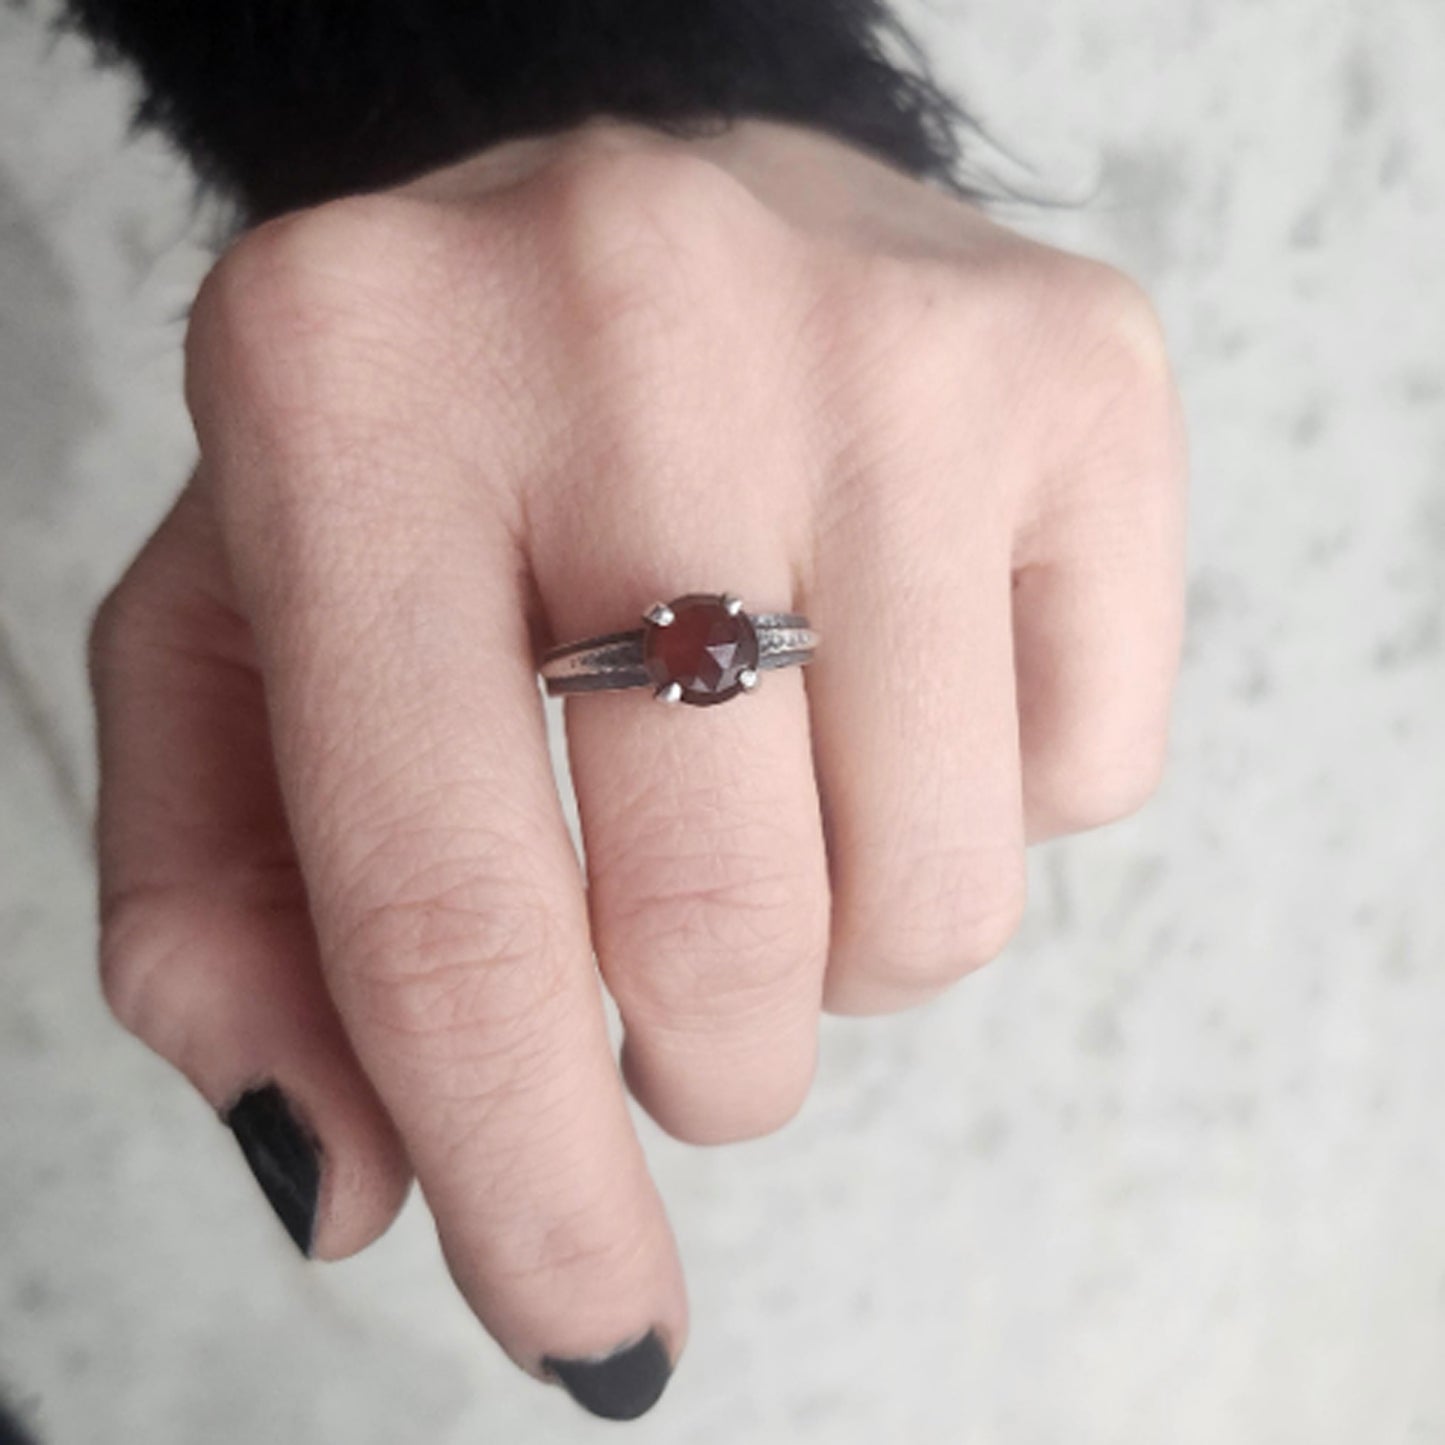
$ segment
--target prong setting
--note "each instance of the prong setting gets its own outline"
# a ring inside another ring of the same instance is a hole
[[[740,675],[760,667],[760,647],[755,624],[733,593],[690,593],[654,605],[644,614],[647,624],[640,639],[643,664],[658,699],[693,706],[708,706],[725,701],[744,690]]]
[[[733,593],[708,592],[682,595],[665,602],[656,602],[642,615],[645,624],[641,629],[614,632],[552,647],[543,652],[538,668],[549,696],[643,688],[663,705],[709,706],[759,689],[765,670],[811,663],[818,636],[807,617],[799,613],[765,612],[752,616]]]

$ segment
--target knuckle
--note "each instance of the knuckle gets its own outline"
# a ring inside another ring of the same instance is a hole
[[[732,951],[766,952],[801,935],[794,912],[798,881],[794,871],[744,851],[700,860],[693,856],[649,860],[639,871],[628,902],[618,905],[613,921],[634,936],[640,933],[659,944]]]
[[[726,285],[735,249],[721,243],[748,193],[719,167],[702,158],[659,145],[627,143],[599,132],[584,138],[534,178],[536,210],[550,244],[568,305],[617,343],[618,334],[642,338],[692,325],[699,309]]]
[[[181,946],[171,925],[163,894],[152,888],[136,888],[103,897],[100,912],[99,974],[102,996],[112,1015],[127,1031],[159,1048],[160,1025],[166,1011],[163,996]]]
[[[700,1144],[719,1144],[748,1141],[777,1133],[793,1121],[802,1110],[811,1092],[815,1074],[814,1058],[810,1053],[804,1057],[804,1066],[773,1070],[766,1093],[759,1097],[730,1098],[725,1094],[706,1127],[695,1131],[691,1141]]]
[[[665,1010],[675,1026],[688,1023],[682,1011],[689,999],[710,1017],[723,997],[733,1010],[770,1007],[777,993],[823,958],[827,934],[825,890],[798,856],[800,850],[764,824],[754,823],[724,835],[710,830],[705,851],[692,844],[637,847],[603,874],[599,896],[601,935],[617,953],[635,962],[622,984],[631,1004]],[[650,967],[651,959],[664,960],[666,967]]]
[[[1030,800],[1034,834],[1056,836],[1087,831],[1127,818],[1140,810],[1156,792],[1164,775],[1167,749],[1163,740],[1150,740],[1121,755],[1117,750],[1097,754],[1093,760],[1072,759],[1067,767],[1056,768]]]
[[[118,886],[104,880],[99,911],[99,980],[102,997],[118,1023],[183,1069],[196,1058],[206,1030],[221,1025],[240,959],[264,937],[289,950],[294,942],[304,948],[311,937],[304,887],[293,858],[250,860],[211,877],[204,888],[191,881],[133,877]]]
[[[1001,846],[937,849],[914,855],[905,873],[884,890],[872,924],[866,931],[866,971],[871,978],[905,993],[925,993],[977,970],[1001,953],[1020,926],[1027,896],[1022,849]]]
[[[397,352],[396,336],[409,334],[426,311],[418,295],[439,269],[428,253],[433,250],[424,203],[391,195],[371,195],[334,201],[265,223],[243,237],[212,267],[193,304],[187,336],[188,383],[192,396],[240,392],[262,412],[292,413],[336,404],[362,369],[375,365],[379,343],[387,356]]]
[[[627,1212],[620,1209],[611,1191],[596,1184],[584,1185],[574,1177],[566,1181],[566,1202],[550,1203],[546,1220],[539,1220],[533,1192],[538,1185],[555,1187],[556,1180],[538,1180],[524,1172],[514,1172],[508,1184],[509,1203],[531,1226],[506,1250],[488,1250],[488,1287],[521,1298],[553,1298],[561,1278],[599,1294],[634,1291],[657,1247],[650,1232],[653,1222],[646,1211]],[[464,1289],[476,1279],[476,1243],[472,1229],[442,1230],[441,1241],[450,1272]]]
[[[92,617],[87,636],[86,654],[92,687],[97,690],[116,662],[128,649],[129,641],[136,627],[135,610],[132,605],[132,592],[123,580],[104,597]]]
[[[468,1040],[467,1049],[487,1048],[486,1038],[504,1039],[514,1052],[542,1011],[538,1005],[562,992],[564,980],[557,926],[535,887],[517,876],[502,881],[478,868],[448,863],[411,874],[381,902],[358,907],[335,948],[351,977],[368,1023],[398,1039]]]
[[[1060,276],[1070,292],[1066,304],[1074,311],[1080,346],[1077,364],[1082,375],[1098,391],[1133,407],[1156,411],[1174,390],[1165,332],[1156,309],[1144,289],[1132,278],[1105,263],[1070,257]]]
[[[1051,509],[1096,504],[1101,496],[1112,497],[1148,525],[1171,526],[1186,482],[1187,451],[1182,417],[1161,320],[1143,288],[1129,276],[1100,262],[1050,252],[1039,269],[1045,280],[1034,289],[1031,334],[1035,339],[1036,374],[1033,407],[1046,409],[1048,423],[1036,428],[1042,455],[1035,460],[1043,481],[1035,501]]]
[[[491,212],[475,208],[464,214],[416,197],[391,193],[345,198],[266,223],[239,241],[212,269],[195,300],[186,339],[186,394],[218,501],[220,519],[243,572],[280,553],[308,557],[344,529],[351,539],[420,516],[441,495],[435,484],[418,492],[415,479],[460,448],[479,446],[475,406],[456,407],[459,395],[494,396],[510,385],[516,335],[529,331],[498,298],[525,290],[516,256],[507,256]],[[500,496],[495,467],[488,492]]]
[[[224,582],[217,574],[211,536],[204,530],[210,519],[198,516],[194,483],[190,484],[95,608],[87,629],[85,655],[93,685],[155,652],[186,653],[201,639],[201,631],[236,617],[234,610],[223,604]]]
[[[86,636],[85,657],[92,694],[103,705],[112,681],[125,675],[150,650],[164,646],[175,630],[175,616],[170,612],[163,585],[147,561],[148,552],[143,552],[100,602],[92,616]]]
[[[765,1062],[754,1058],[735,1068],[720,1068],[708,1072],[702,1088],[671,1081],[666,1085],[639,1091],[650,1116],[670,1136],[689,1145],[708,1146],[742,1142],[776,1133],[796,1118],[808,1098],[815,1076],[816,1050],[802,1049],[779,1053]]]
[[[971,972],[996,958],[1013,938],[1022,921],[1025,907],[1025,890],[1021,877],[1018,882],[996,891],[992,897],[974,902],[972,906],[963,909],[957,923],[956,953],[962,974]]]
[[[693,152],[653,141],[625,141],[598,132],[584,137],[537,177],[552,206],[552,216],[565,230],[570,226],[592,243],[603,242],[600,250],[624,252],[641,239],[669,242],[683,249],[695,238],[717,230],[747,191],[719,166]]]
[[[416,280],[415,253],[426,247],[428,207],[420,202],[383,193],[332,201],[263,223],[243,236],[220,259],[200,287],[192,317],[214,322],[238,341],[246,340],[254,327],[289,323],[300,334],[328,338],[332,320],[359,318],[379,300]]]
[[[539,1275],[546,1275],[549,1289],[558,1271],[577,1277],[588,1277],[628,1286],[635,1279],[639,1265],[648,1252],[648,1242],[640,1225],[628,1225],[617,1219],[608,1220],[612,1227],[603,1232],[594,1213],[579,1208],[555,1218],[542,1235],[537,1259],[527,1274],[534,1282]]]

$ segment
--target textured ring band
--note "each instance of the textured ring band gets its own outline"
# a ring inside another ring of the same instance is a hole
[[[804,615],[795,613],[746,613],[740,600],[731,594],[689,594],[648,609],[641,628],[594,637],[547,650],[539,668],[549,696],[650,687],[662,702],[712,705],[757,688],[762,671],[810,663],[820,639]]]

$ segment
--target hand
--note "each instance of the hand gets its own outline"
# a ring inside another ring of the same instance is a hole
[[[998,952],[1020,918],[1025,842],[1119,818],[1146,798],[1160,773],[1180,631],[1183,443],[1157,324],[1135,287],[1107,268],[1024,242],[965,205],[812,132],[753,122],[698,142],[597,122],[569,135],[515,143],[387,194],[335,202],[255,229],[222,259],[198,296],[189,337],[189,395],[202,455],[195,479],[100,613],[92,646],[102,754],[103,979],[114,1012],[228,1115],[297,1242],[326,1259],[351,1255],[387,1228],[415,1171],[463,1295],[522,1368],[561,1380],[599,1414],[647,1409],[685,1341],[685,1295],[668,1227],[631,1126],[606,1035],[596,967],[622,1010],[626,1083],[665,1130],[703,1144],[776,1130],[805,1099],[821,1008],[867,1015],[924,1001]],[[738,592],[753,609],[807,611],[823,640],[812,667],[767,674],[757,694],[708,709],[658,707],[644,693],[594,694],[568,702],[567,734],[587,854],[585,887],[554,786],[534,665],[545,644],[632,626],[650,601],[694,590]]]

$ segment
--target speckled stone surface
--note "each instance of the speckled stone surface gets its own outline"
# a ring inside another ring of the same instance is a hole
[[[681,1445],[1410,1445],[1445,1442],[1445,747],[1445,11],[1436,0],[1194,0],[1165,7],[1145,0],[942,0],[917,13],[946,71],[1036,177],[1010,173],[1078,207],[1004,211],[1029,231],[1122,263],[1153,289],[1172,337],[1194,437],[1192,616],[1172,772],[1157,802],[1132,823],[1037,852],[1030,921],[1006,957],[929,1010],[889,1021],[830,1024],[816,1096],[792,1129],[758,1145],[701,1153],[646,1135],[691,1271],[695,1337],[672,1392],[628,1438]],[[108,1021],[95,988],[87,797],[93,780],[80,650],[87,613],[184,475],[192,445],[177,395],[182,314],[207,258],[184,169],[156,143],[125,140],[125,88],[25,14],[0,6],[0,1374],[52,1445],[582,1443],[606,1430],[512,1371],[451,1293],[419,1207],[369,1256],[344,1266],[305,1267],[267,1215],[228,1136],[187,1089]]]

